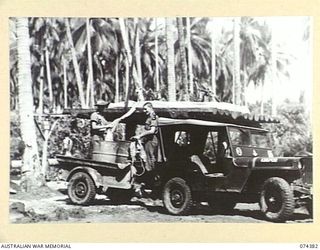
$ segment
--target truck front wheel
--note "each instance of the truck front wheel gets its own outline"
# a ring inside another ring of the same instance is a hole
[[[292,216],[295,206],[293,191],[287,181],[281,178],[277,177],[273,177],[266,180],[263,186],[260,198],[260,207],[266,218],[271,221],[277,222],[284,221]]]
[[[169,213],[176,215],[185,215],[189,213],[192,207],[193,203],[191,191],[190,187],[188,185],[184,179],[177,177],[170,179],[165,185],[163,191],[163,202],[165,207]]]
[[[76,172],[71,178],[68,185],[68,195],[72,202],[76,204],[83,205],[87,205],[93,201],[95,197],[96,193],[96,188],[94,182],[90,176],[87,173],[83,172]]]

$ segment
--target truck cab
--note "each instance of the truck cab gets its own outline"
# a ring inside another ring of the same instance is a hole
[[[184,214],[189,213],[193,202],[207,201],[214,210],[219,211],[232,209],[239,202],[260,203],[261,209],[267,219],[274,221],[282,221],[291,217],[295,208],[303,205],[310,207],[312,196],[309,184],[302,181],[305,174],[305,167],[300,157],[275,157],[272,151],[270,136],[268,131],[260,128],[223,123],[189,119],[180,120],[160,118],[160,127],[162,132],[167,162],[159,164],[160,171],[159,175],[163,185],[161,186],[164,204],[168,211],[174,214]],[[305,187],[302,192],[301,186]]]

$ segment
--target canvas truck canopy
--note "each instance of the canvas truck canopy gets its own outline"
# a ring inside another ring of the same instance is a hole
[[[159,125],[160,127],[165,126],[184,125],[202,126],[205,127],[233,127],[249,129],[259,131],[267,132],[267,130],[259,128],[254,127],[242,126],[237,125],[233,124],[216,122],[207,121],[192,119],[175,119],[160,117],[159,120]]]
[[[268,116],[255,115],[251,115],[247,107],[236,105],[230,103],[216,102],[176,102],[154,101],[150,101],[152,104],[156,113],[160,117],[175,119],[192,119],[240,125],[254,127],[261,127],[260,123],[275,123],[280,122],[276,119]],[[129,101],[127,107],[124,102],[115,103],[111,103],[108,108],[103,112],[107,120],[112,120],[121,116],[132,107],[135,106],[136,110],[130,117],[126,118],[125,122],[133,121],[136,123],[143,123],[145,119],[142,107],[145,102],[139,102]],[[94,109],[68,109],[63,112],[66,114],[72,114],[82,118],[89,118]]]

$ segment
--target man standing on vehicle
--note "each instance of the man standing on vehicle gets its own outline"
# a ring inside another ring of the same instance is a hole
[[[145,122],[144,131],[140,134],[133,137],[134,139],[139,140],[141,139],[144,146],[145,151],[146,155],[146,171],[150,171],[154,168],[157,157],[158,149],[158,140],[157,136],[158,130],[158,117],[155,112],[154,110],[151,102],[146,102],[143,106],[143,110],[147,117],[146,121]]]
[[[97,109],[94,113],[91,114],[90,118],[91,132],[92,140],[93,144],[105,140],[105,136],[106,130],[108,123],[106,119],[105,119],[103,115],[103,111],[109,106],[109,102],[107,102],[103,100],[98,100],[96,105]]]

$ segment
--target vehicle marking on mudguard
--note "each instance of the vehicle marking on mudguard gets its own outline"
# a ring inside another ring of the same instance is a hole
[[[272,162],[278,162],[278,159],[276,158],[261,158],[261,162],[267,163]]]

